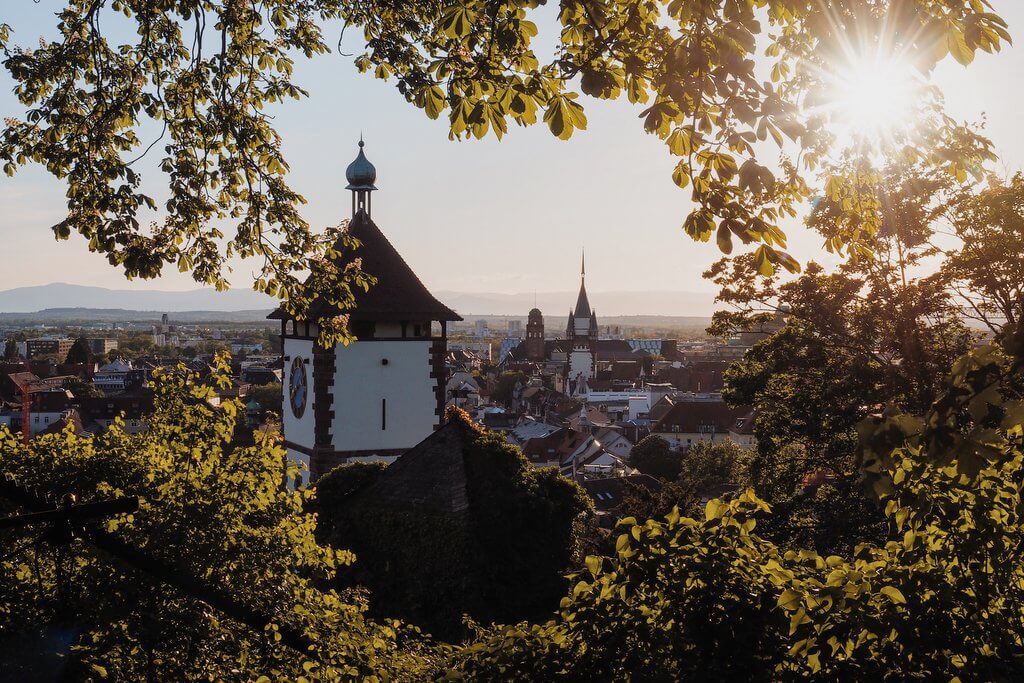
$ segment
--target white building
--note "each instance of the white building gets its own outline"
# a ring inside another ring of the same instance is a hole
[[[313,302],[308,320],[296,320],[280,309],[269,317],[281,320],[285,377],[284,384],[283,434],[290,458],[308,465],[312,481],[335,466],[355,459],[392,461],[440,426],[445,399],[445,364],[448,322],[462,319],[432,296],[371,219],[371,192],[375,190],[376,171],[363,153],[361,140],[359,154],[345,172],[351,192],[353,217],[347,232],[362,243],[355,253],[339,244],[340,268],[358,255],[364,271],[379,279],[368,291],[356,290],[354,308],[349,311],[349,328],[358,341],[322,350],[316,343],[320,328],[317,321],[343,313],[325,302]]]
[[[116,360],[100,367],[94,375],[92,381],[93,385],[107,393],[113,393],[123,391],[134,386],[138,386],[142,384],[144,377],[144,372],[140,369],[135,369],[131,362],[120,359]]]
[[[757,445],[753,435],[754,413],[749,407],[729,408],[721,398],[711,400],[698,396],[686,396],[674,401],[665,414],[651,424],[651,433],[666,439],[672,447],[685,449],[701,441],[710,441],[714,442],[733,441],[745,448],[753,448]]]

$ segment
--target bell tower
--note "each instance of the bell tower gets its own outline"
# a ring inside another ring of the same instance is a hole
[[[347,232],[361,244],[354,250],[338,243],[335,266],[342,270],[354,259],[361,259],[363,271],[378,279],[366,292],[356,287],[354,307],[341,311],[325,300],[314,300],[307,320],[296,320],[280,308],[269,317],[281,320],[285,376],[283,428],[288,457],[308,465],[311,482],[339,464],[360,460],[393,460],[440,427],[444,406],[446,339],[447,322],[463,318],[434,298],[370,217],[372,192],[376,190],[376,170],[366,157],[362,138],[356,158],[346,169],[347,189],[352,192],[352,218]],[[355,342],[324,348],[318,344],[319,321],[346,314]]]
[[[598,338],[596,313],[591,309],[585,287],[585,253],[581,258],[581,284],[575,309],[570,311],[567,329],[567,338],[569,342],[566,376],[566,393],[581,393],[587,382],[594,377],[596,344]]]
[[[541,311],[535,307],[529,312],[526,330],[526,349],[528,361],[541,362],[545,360],[545,342],[544,321]]]

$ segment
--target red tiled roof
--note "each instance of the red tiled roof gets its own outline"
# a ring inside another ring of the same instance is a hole
[[[463,320],[455,312],[434,298],[397,251],[365,212],[360,210],[349,224],[349,234],[362,242],[357,250],[347,250],[338,245],[338,251],[344,255],[338,266],[343,269],[348,261],[361,257],[363,273],[377,277],[377,282],[366,291],[356,288],[354,309],[349,311],[351,320],[397,321],[406,320],[425,320],[450,321]],[[322,301],[314,301],[310,310],[310,318],[326,318],[340,313],[337,308]],[[272,319],[288,318],[281,308],[267,316]]]

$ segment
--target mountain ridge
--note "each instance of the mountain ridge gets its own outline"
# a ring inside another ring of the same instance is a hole
[[[65,311],[79,309],[91,311],[123,311],[133,313],[229,313],[271,311],[277,302],[266,295],[247,289],[232,289],[221,293],[209,288],[180,291],[115,289],[57,282],[48,284],[0,290],[0,315]],[[598,316],[649,315],[696,317],[709,317],[714,310],[713,293],[660,290],[643,291],[594,291],[589,294]],[[498,293],[474,293],[440,290],[434,293],[437,298],[463,315],[525,316],[535,304],[546,316],[559,317],[569,310],[576,297],[576,292]]]

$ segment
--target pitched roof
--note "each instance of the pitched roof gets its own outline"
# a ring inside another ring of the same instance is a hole
[[[677,431],[685,433],[698,433],[713,429],[715,433],[726,433],[733,427],[738,419],[748,415],[751,409],[747,407],[731,408],[721,401],[698,400],[694,401],[682,400],[673,405],[667,413],[652,428],[652,432],[664,432]]]
[[[455,421],[450,421],[401,456],[385,470],[375,482],[357,494],[361,504],[445,515],[463,513],[468,509],[467,480],[465,461],[467,438],[466,429]]]
[[[627,493],[627,482],[632,485],[644,487],[653,492],[661,491],[662,483],[653,477],[643,474],[634,474],[623,477],[610,477],[595,479],[583,480],[579,482],[591,497],[598,511],[607,512],[615,509],[621,504]]]
[[[348,312],[352,320],[396,321],[415,320],[456,321],[463,318],[434,298],[365,211],[360,210],[349,224],[348,233],[362,243],[358,249],[344,249],[340,243],[335,247],[342,256],[338,265],[342,270],[347,263],[357,258],[362,259],[362,271],[377,278],[377,282],[366,291],[356,287],[354,308]],[[322,300],[315,300],[310,307],[310,319],[331,317],[342,311]],[[267,317],[273,319],[288,318],[287,314],[280,307]]]
[[[574,318],[590,318],[592,313],[585,288],[585,283],[581,278],[581,285],[573,315]]]

